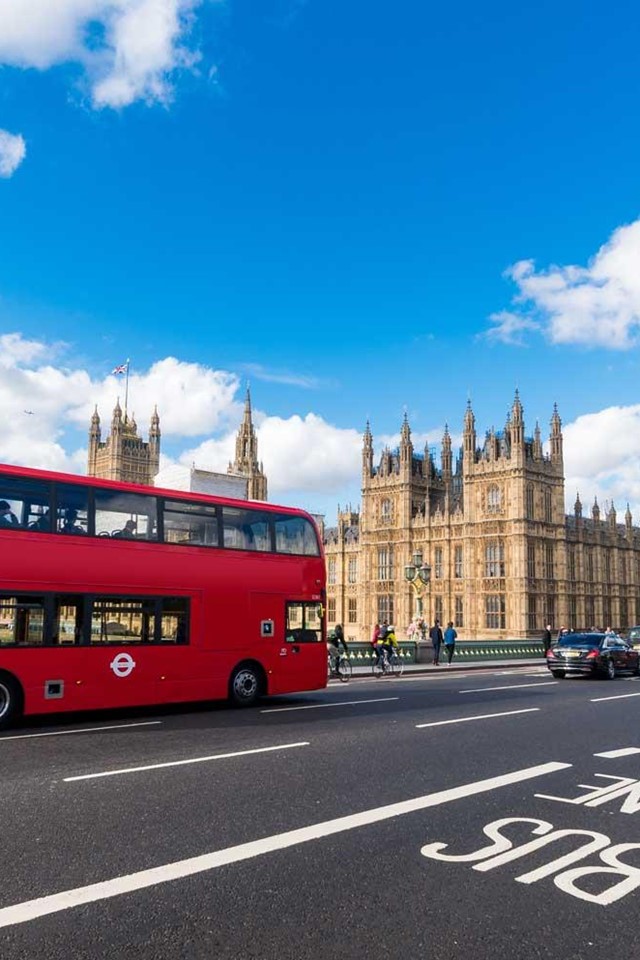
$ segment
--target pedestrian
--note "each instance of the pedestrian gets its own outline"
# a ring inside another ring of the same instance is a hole
[[[564,626],[563,626],[559,629],[557,637],[557,641],[560,641],[561,639],[564,634],[568,633],[568,628]]]
[[[457,637],[457,633],[452,622],[450,620],[444,633],[444,643],[448,660],[448,664],[450,667],[455,650],[455,642]]]
[[[439,665],[440,650],[443,639],[443,633],[438,620],[436,618],[434,624],[429,633],[433,649],[433,665],[435,666]]]
[[[551,625],[547,624],[544,631],[542,636],[543,648],[543,655],[546,659],[547,653],[552,643]]]

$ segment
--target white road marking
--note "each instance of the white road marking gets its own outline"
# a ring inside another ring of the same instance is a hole
[[[640,696],[640,693],[634,693],[630,694],[618,695],[608,697],[592,698],[590,702],[600,702],[627,698],[636,697]]]
[[[16,904],[0,909],[0,928],[27,922],[43,916],[63,911],[81,905],[106,899],[208,871],[226,865],[250,859],[255,857],[379,822],[540,777],[570,768],[572,764],[557,762],[550,762],[440,791],[419,797],[304,827],[190,858]]]
[[[416,725],[417,729],[467,722],[491,718],[509,716],[533,712],[538,712],[541,708],[530,708],[520,710],[505,712],[495,713],[470,717],[459,718],[421,724]]]
[[[24,739],[66,735],[82,733],[100,732],[105,730],[109,730],[162,724],[162,721],[146,721],[141,722],[113,725],[109,725],[93,728],[85,728],[30,734],[19,735],[0,738],[0,742]]]
[[[296,742],[292,743],[234,752],[219,754],[164,763],[112,770],[64,778],[63,782],[72,782],[154,770],[224,759],[246,756],[311,745],[307,742]]]
[[[328,703],[305,705],[301,706],[270,708],[261,710],[260,713],[268,713],[285,712],[305,710],[333,707],[345,705],[352,705],[395,701],[399,700],[399,697],[389,697],[387,698],[366,699],[347,701],[340,701],[333,703]]]
[[[554,685],[559,681],[545,681],[536,683],[532,683],[508,685],[504,685],[491,687],[477,688],[466,690],[460,690],[459,693],[466,694],[476,692],[503,690],[515,689],[529,687],[540,687],[548,685]]]
[[[608,758],[617,758],[636,754],[640,753],[640,748],[634,747],[624,748],[594,754],[595,757]]]

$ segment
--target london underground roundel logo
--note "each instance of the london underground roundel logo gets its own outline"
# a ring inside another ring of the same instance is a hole
[[[121,653],[116,656],[111,663],[110,667],[116,677],[126,677],[130,675],[135,667],[137,665],[129,653]]]

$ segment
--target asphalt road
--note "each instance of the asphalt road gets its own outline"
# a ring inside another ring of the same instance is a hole
[[[222,706],[92,715],[46,722],[33,720],[0,736],[0,802],[1,820],[0,957],[4,960],[65,960],[134,957],[138,960],[290,960],[346,958],[451,960],[628,959],[639,955],[640,855],[640,684],[631,679],[554,681],[543,668],[456,673],[333,684],[322,693],[278,698],[250,711],[232,711]]]

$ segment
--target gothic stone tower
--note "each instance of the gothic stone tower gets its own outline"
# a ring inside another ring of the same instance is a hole
[[[252,420],[251,401],[249,388],[247,388],[243,419],[236,440],[236,452],[234,462],[229,464],[228,473],[241,475],[248,478],[248,488],[247,495],[249,500],[267,500],[267,479],[264,473],[262,463],[258,463],[258,444]]]
[[[151,419],[148,443],[138,436],[135,418],[123,414],[118,400],[112,415],[111,432],[104,442],[101,439],[100,418],[96,407],[91,419],[89,434],[88,467],[87,475],[102,478],[146,485],[152,485],[159,468],[160,442],[161,437],[159,416],[156,408]]]
[[[397,450],[383,449],[378,465],[374,465],[373,438],[368,423],[362,442],[362,511],[340,512],[338,526],[325,531],[328,621],[343,623],[347,638],[368,640],[373,624],[387,618],[403,632],[416,612],[416,598],[403,573],[413,553],[420,551],[431,568],[431,583],[423,592],[423,615],[430,620],[454,621],[461,639],[499,639],[540,636],[543,626],[585,628],[595,625],[623,628],[640,621],[640,530],[633,525],[628,507],[621,524],[612,504],[603,518],[596,502],[589,518],[582,517],[582,503],[577,498],[573,517],[565,515],[562,423],[556,407],[552,413],[547,453],[543,448],[539,425],[527,437],[522,404],[517,391],[502,430],[491,428],[480,442],[470,402],[462,424],[462,446],[454,462],[451,437],[445,427],[438,464],[433,451],[415,452],[406,415]]]

